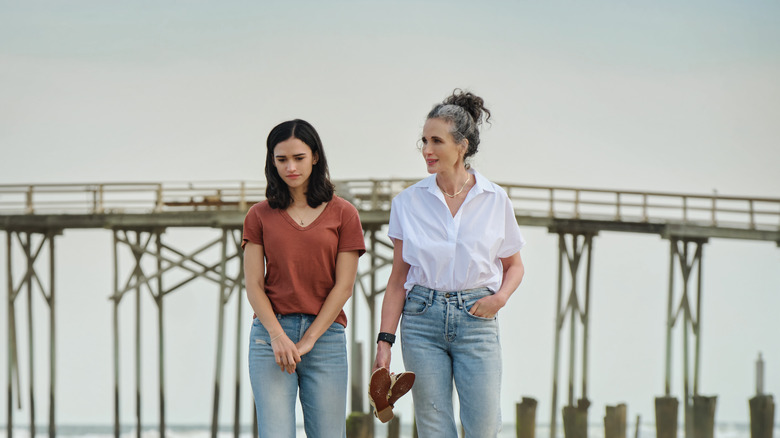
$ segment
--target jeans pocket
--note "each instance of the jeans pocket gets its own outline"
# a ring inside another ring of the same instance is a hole
[[[476,320],[489,322],[494,321],[496,320],[496,316],[489,318],[482,317],[471,314],[469,311],[464,309],[464,311],[468,317],[472,318]]]
[[[270,337],[266,329],[260,322],[258,318],[254,318],[252,326],[250,333],[251,341],[251,345],[256,345],[261,346],[270,345]]]
[[[477,301],[483,297],[479,297],[481,298],[477,298],[465,301],[463,309],[467,316],[476,320],[485,321],[496,321],[496,316],[489,318],[477,316],[470,313],[470,310]]]
[[[345,327],[342,325],[336,322],[335,322],[331,324],[327,330],[327,332],[331,333],[340,334],[345,332]]]
[[[428,308],[428,303],[424,298],[409,294],[406,299],[403,310],[403,314],[411,316],[424,314]]]

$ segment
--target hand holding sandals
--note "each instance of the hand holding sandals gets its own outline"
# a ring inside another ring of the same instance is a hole
[[[404,372],[397,374],[393,374],[389,373],[388,369],[382,367],[374,370],[371,376],[369,384],[369,400],[374,410],[375,416],[383,423],[390,421],[394,416],[392,409],[393,409],[395,402],[412,388],[416,375],[412,372]]]

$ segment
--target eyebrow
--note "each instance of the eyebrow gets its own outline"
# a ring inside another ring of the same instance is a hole
[[[306,156],[306,153],[298,153],[300,154],[296,154],[292,155],[293,158],[298,157]],[[283,155],[275,155],[276,158],[284,158],[287,156]]]

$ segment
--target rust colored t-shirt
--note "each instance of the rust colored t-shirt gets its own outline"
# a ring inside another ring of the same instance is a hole
[[[360,256],[366,251],[363,233],[357,209],[345,200],[334,195],[319,216],[308,226],[302,227],[283,210],[271,208],[266,200],[253,205],[245,217],[243,232],[244,245],[247,241],[263,246],[265,257],[265,291],[276,314],[300,313],[317,315],[336,281],[336,258],[340,251],[359,251]],[[346,327],[347,319],[343,309],[334,321]]]

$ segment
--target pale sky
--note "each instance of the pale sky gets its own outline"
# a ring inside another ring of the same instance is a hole
[[[262,180],[265,138],[271,127],[290,118],[306,118],[321,132],[334,178],[423,178],[427,173],[415,145],[429,108],[459,86],[481,95],[494,116],[473,166],[491,180],[508,183],[770,197],[780,197],[780,25],[780,2],[768,1],[657,2],[641,5],[612,1],[558,3],[433,1],[243,2],[174,1],[121,3],[92,1],[0,2],[0,184],[68,182]],[[589,382],[590,422],[600,423],[606,405],[627,402],[629,418],[653,422],[653,397],[662,395],[669,243],[656,236],[604,233],[595,240]],[[748,423],[747,399],[754,394],[754,362],[760,350],[767,362],[766,391],[780,395],[780,322],[780,251],[774,243],[713,240],[704,247],[701,394],[718,396],[716,421]],[[64,424],[112,422],[110,326],[111,240],[107,230],[70,231],[58,239],[57,264],[59,380],[58,421]],[[550,415],[557,258],[555,238],[540,228],[524,228],[527,277],[501,315],[504,362],[503,411],[505,420],[514,421],[514,403],[525,395],[538,399],[537,423],[548,423]],[[216,286],[199,282],[166,298],[168,423],[209,423],[211,410]],[[155,323],[152,306],[145,307],[145,423],[156,423]],[[37,303],[38,418],[47,418],[46,324],[43,304]],[[123,423],[132,421],[131,303],[124,306]],[[195,248],[213,231],[168,231],[172,242]],[[7,325],[0,323],[0,372],[5,389]],[[674,395],[681,396],[679,333],[675,334]],[[395,348],[394,370],[402,368],[400,348]],[[27,420],[28,403],[15,417],[17,423]],[[26,356],[22,358],[22,385],[27,383]],[[224,404],[223,422],[230,422],[230,405]],[[409,401],[398,409],[410,420]],[[6,285],[4,249],[0,281]],[[560,384],[566,386],[566,368],[561,367]],[[230,382],[232,364],[222,379]],[[242,421],[252,422],[247,408]]]

